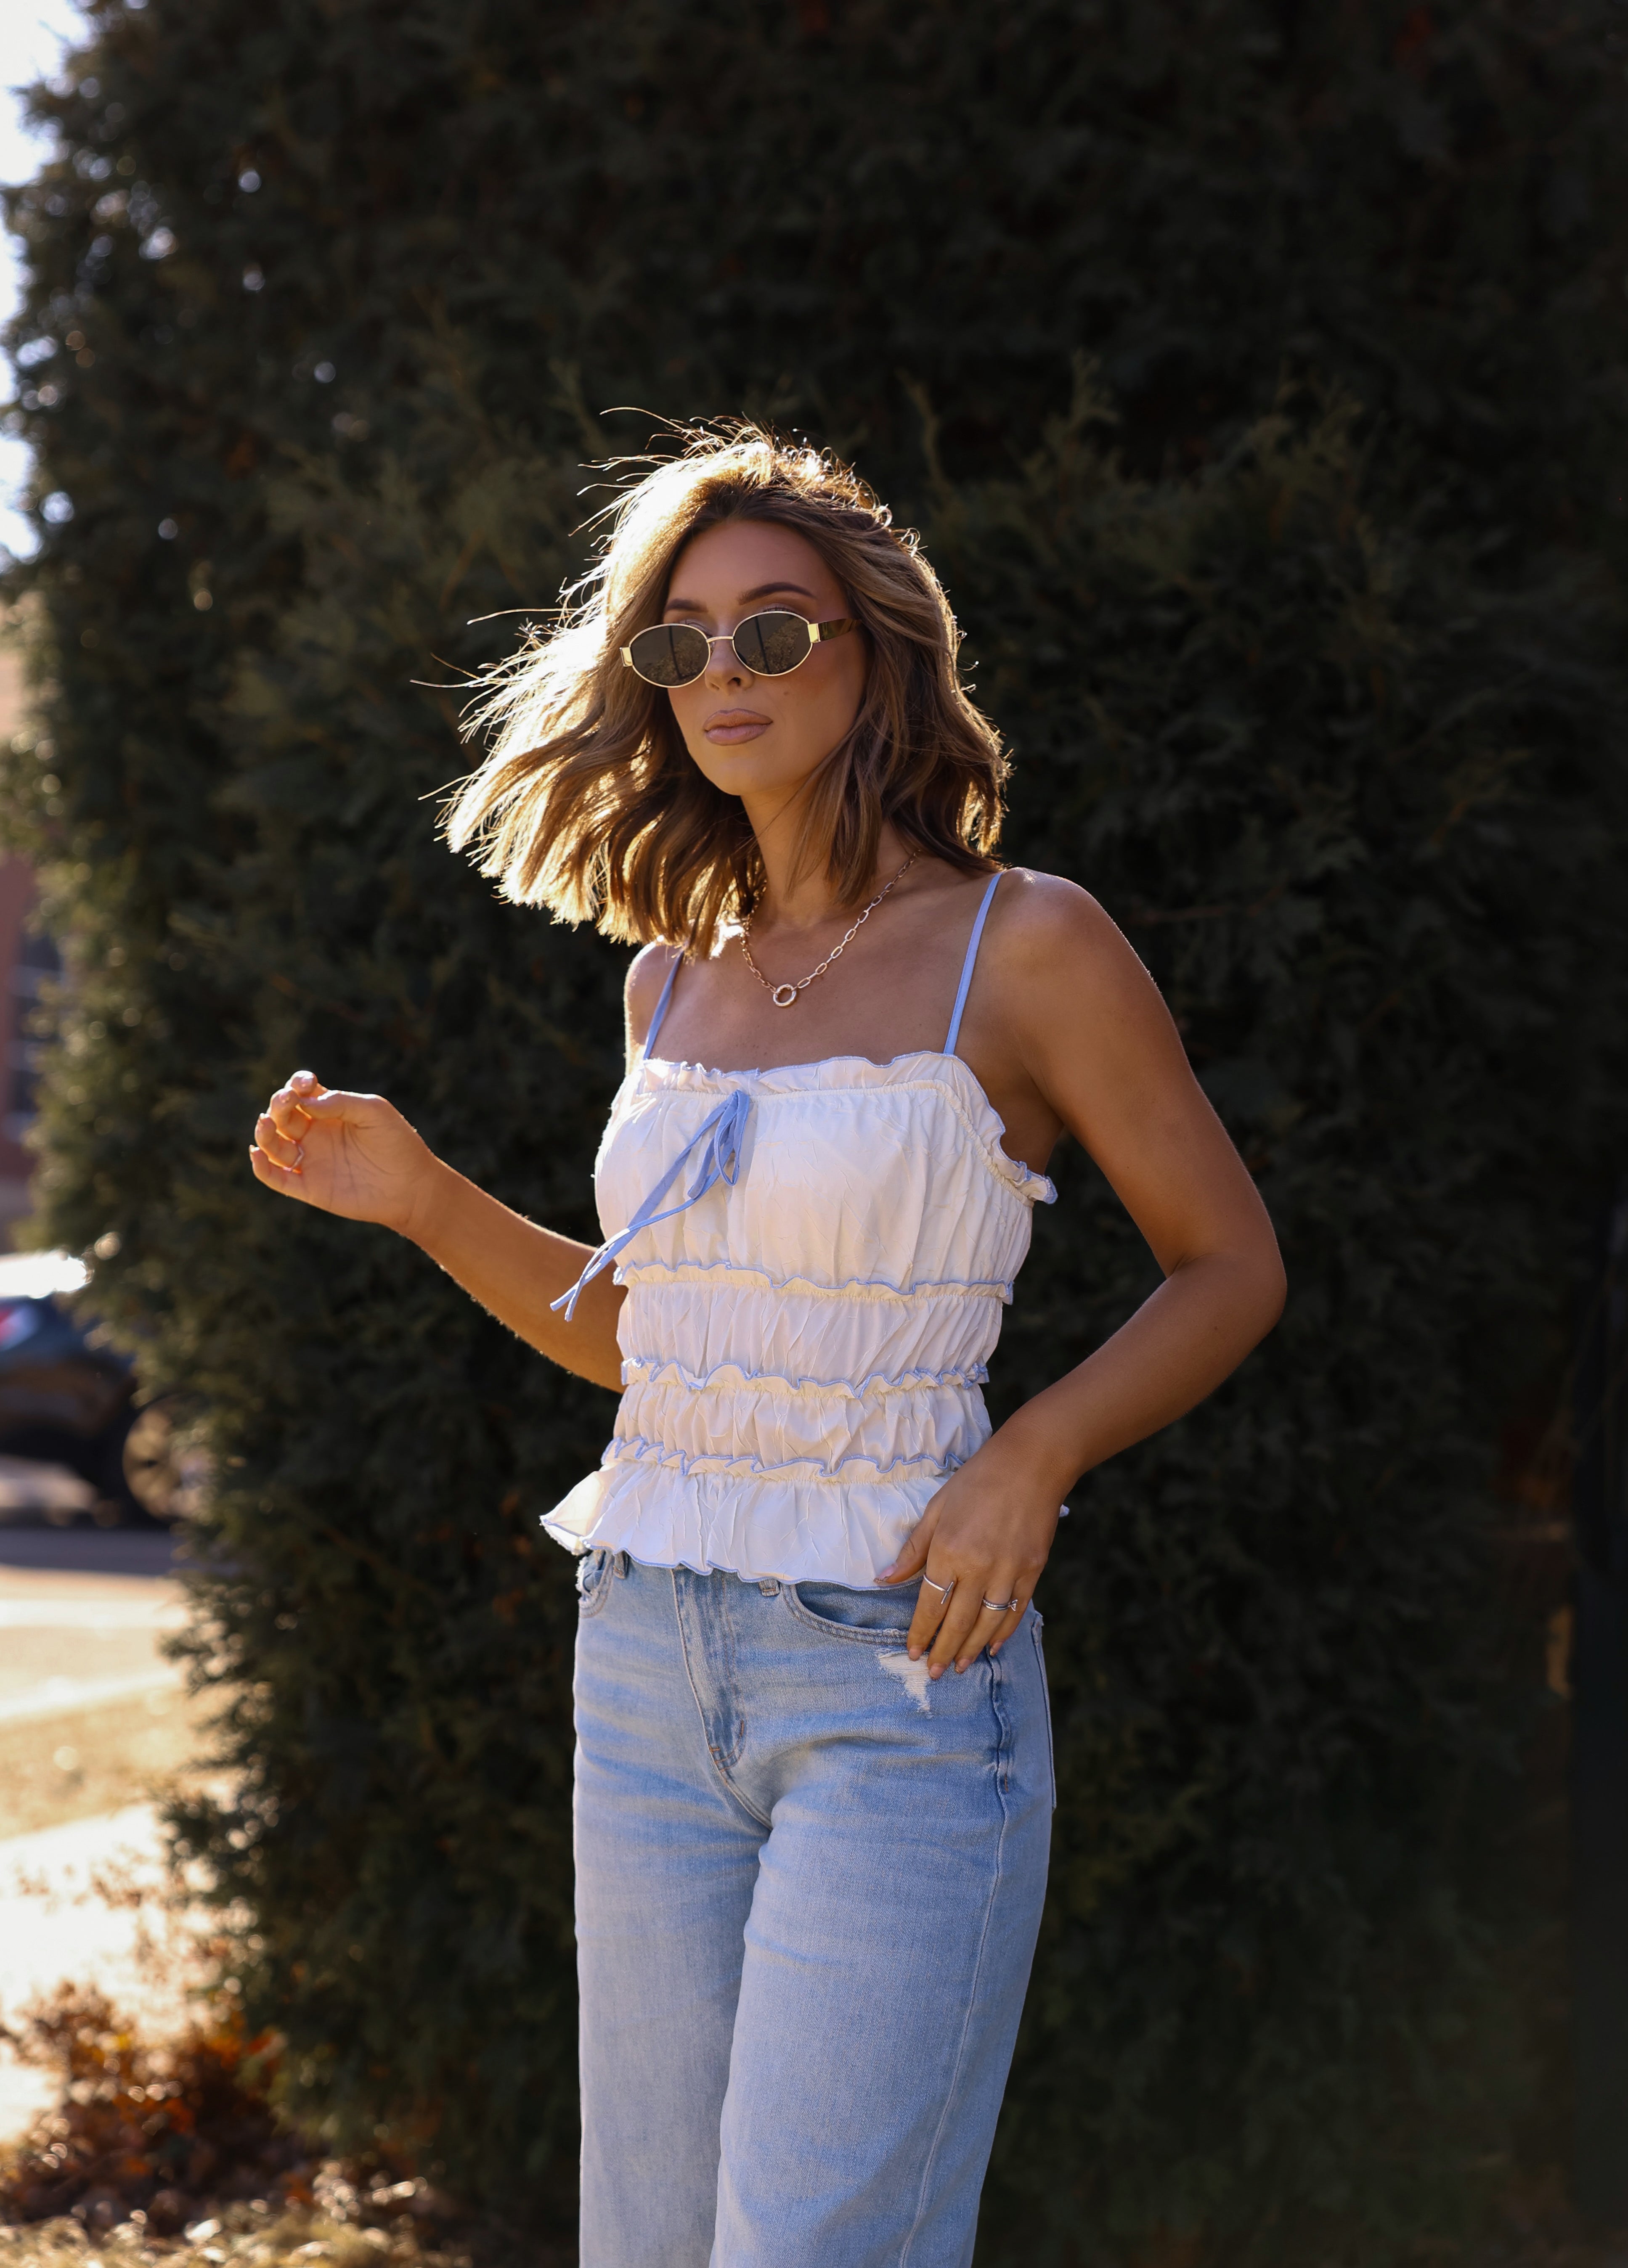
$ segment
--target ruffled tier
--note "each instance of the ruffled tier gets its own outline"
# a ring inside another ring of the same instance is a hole
[[[758,1099],[814,1100],[833,1094],[923,1092],[954,1108],[967,1135],[982,1152],[991,1171],[1031,1204],[1055,1202],[1057,1191],[1049,1178],[1008,1155],[1004,1147],[1006,1127],[969,1066],[959,1056],[922,1050],[906,1052],[884,1063],[861,1057],[840,1056],[767,1070],[721,1071],[679,1060],[638,1057],[619,1095],[617,1108],[636,1094],[688,1094],[711,1099],[734,1086],[744,1086]]]
[[[664,1270],[633,1270],[618,1322],[625,1383],[669,1373],[698,1385],[722,1373],[788,1381],[841,1383],[861,1392],[876,1381],[981,1381],[998,1336],[1004,1309],[1003,1285],[938,1285],[904,1295],[869,1287],[849,1287],[840,1293],[767,1286],[760,1280],[703,1283]]]
[[[991,1431],[978,1383],[985,1373],[889,1381],[873,1376],[858,1385],[748,1376],[732,1367],[695,1377],[669,1363],[650,1375],[635,1371],[622,1395],[609,1454],[615,1458],[654,1456],[686,1470],[725,1466],[752,1476],[805,1465],[827,1482],[923,1467],[941,1474],[966,1461]]]
[[[577,1554],[599,1547],[626,1550],[643,1565],[733,1572],[748,1580],[821,1580],[859,1589],[874,1587],[881,1570],[893,1562],[947,1476],[924,1468],[879,1479],[833,1481],[779,1472],[771,1476],[688,1469],[643,1458],[606,1464],[579,1483],[542,1521],[554,1540]]]
[[[788,1072],[684,1076],[684,1067],[652,1063],[619,1094],[596,1170],[597,1205],[607,1240],[623,1234],[652,1190],[688,1156],[722,1101],[738,1094],[745,1101],[735,1180],[718,1181],[695,1202],[678,1204],[675,1189],[619,1255],[618,1278],[632,1284],[652,1270],[690,1278],[702,1297],[729,1296],[739,1276],[741,1286],[801,1287],[855,1297],[957,1285],[990,1287],[1005,1300],[1029,1247],[1033,1204],[1051,1185],[1004,1155],[997,1136],[1000,1123],[969,1073],[953,1059],[906,1057],[886,1068],[852,1061],[807,1068],[795,1084]]]

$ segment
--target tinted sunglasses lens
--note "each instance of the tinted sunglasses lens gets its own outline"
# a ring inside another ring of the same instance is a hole
[[[634,669],[642,679],[653,685],[668,688],[688,685],[704,673],[711,651],[704,635],[692,625],[657,625],[637,634],[630,643],[629,652]]]
[[[810,627],[805,617],[788,612],[772,611],[754,615],[740,624],[733,634],[733,645],[741,662],[756,675],[777,675],[789,673],[806,659],[811,649]]]

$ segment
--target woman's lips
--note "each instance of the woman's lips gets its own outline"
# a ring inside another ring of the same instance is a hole
[[[732,745],[754,740],[768,729],[770,720],[755,712],[733,711],[717,712],[706,721],[703,731],[709,740],[718,745]]]

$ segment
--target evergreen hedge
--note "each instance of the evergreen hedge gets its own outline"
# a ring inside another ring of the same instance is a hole
[[[8,759],[12,830],[43,858],[74,983],[46,1090],[45,1233],[100,1251],[95,1300],[207,1404],[219,1469],[192,1658],[219,1691],[242,1793],[182,1820],[246,1918],[233,1975],[250,2013],[288,2035],[291,2105],[350,2142],[387,2125],[487,2194],[556,2182],[574,2123],[568,1851],[570,1577],[534,1518],[599,1452],[609,1398],[550,1373],[393,1240],[271,1204],[243,1163],[255,1101],[296,1061],[392,1094],[455,1163],[526,1211],[589,1234],[588,1163],[614,1081],[622,955],[499,906],[432,841],[433,792],[459,770],[456,678],[507,643],[498,609],[546,604],[582,559],[583,464],[667,413],[750,409],[844,446],[927,535],[969,632],[968,662],[1019,758],[1008,854],[1087,881],[1147,954],[1284,1232],[1293,1302],[1278,1336],[1206,1409],[1082,1487],[1047,1586],[1063,1799],[1053,1896],[991,2192],[989,2258],[1131,2260],[1190,2232],[1214,2261],[1389,2260],[1474,2210],[1530,2075],[1518,1991],[1510,1763],[1535,1670],[1500,1608],[1489,1466],[1509,1399],[1552,1360],[1575,1214],[1622,1147],[1624,946],[1612,889],[1625,831],[1614,646],[1621,633],[1624,98],[1608,2],[1290,11],[1249,1],[1022,0],[983,16],[917,0],[528,8],[104,0],[72,89],[41,95],[63,151],[14,202],[33,269],[20,401],[49,496],[35,565],[41,733]],[[1141,1292],[1148,1263],[1094,1174],[1065,1153],[995,1381],[997,1410],[1091,1344]]]

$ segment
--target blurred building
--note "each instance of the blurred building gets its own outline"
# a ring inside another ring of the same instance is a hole
[[[54,946],[35,928],[33,919],[37,894],[33,873],[22,859],[0,859],[0,1247],[12,1244],[14,1226],[30,1209],[28,1186],[33,1160],[23,1138],[33,1116],[34,1065],[38,1045],[28,1027],[45,976],[60,966]],[[0,644],[0,734],[8,739],[24,726],[23,676],[17,655]]]

